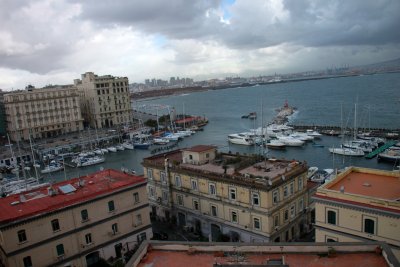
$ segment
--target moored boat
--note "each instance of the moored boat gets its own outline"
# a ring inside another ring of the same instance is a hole
[[[228,141],[233,144],[243,145],[247,145],[249,146],[254,145],[254,141],[251,137],[246,134],[242,133],[236,133],[234,134],[229,134],[228,137]]]
[[[56,172],[64,169],[64,168],[63,164],[60,163],[53,160],[49,163],[49,164],[45,166],[45,168],[41,170],[41,172],[42,174]]]
[[[105,161],[105,158],[103,157],[98,156],[95,156],[91,157],[79,157],[77,161],[76,160],[77,167],[81,167],[93,165],[101,163]]]
[[[337,154],[347,156],[363,156],[365,155],[364,151],[360,149],[355,149],[342,147],[340,148],[329,148],[329,151],[334,154]]]

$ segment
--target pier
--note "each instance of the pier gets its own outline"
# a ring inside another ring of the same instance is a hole
[[[378,154],[382,152],[391,146],[392,146],[397,143],[395,142],[397,141],[391,140],[380,147],[371,152],[365,156],[365,158],[370,159],[374,157]]]

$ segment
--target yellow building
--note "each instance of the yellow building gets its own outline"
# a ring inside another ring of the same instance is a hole
[[[126,252],[135,248],[144,240],[152,237],[149,213],[149,206],[146,193],[146,181],[143,177],[131,175],[113,170],[105,170],[86,176],[55,184],[48,188],[42,188],[10,196],[0,199],[0,266],[11,267],[54,266],[95,266],[99,259],[119,258]]]
[[[400,239],[400,172],[394,172],[354,167],[350,167],[340,174],[330,182],[318,188],[315,198],[316,221],[315,225],[317,242],[343,242],[366,241],[383,241],[389,244],[392,248],[395,254],[399,259]]]
[[[116,125],[122,125],[129,124],[132,120],[132,111],[130,99],[129,84],[127,77],[115,77],[110,75],[98,76],[91,72],[86,73],[81,75],[81,79],[74,80],[74,83],[80,92],[81,98],[81,108],[84,119],[94,128],[107,128]]]
[[[143,162],[145,176],[148,180],[148,194],[153,216],[174,222],[190,231],[201,234],[213,241],[220,241],[224,240],[249,242],[286,241],[292,240],[308,230],[309,220],[307,177],[307,167],[304,162],[270,159],[265,159],[255,156],[249,156],[218,153],[215,147],[211,146],[200,145],[188,149],[178,150],[146,158]]]
[[[69,85],[64,86],[57,86],[38,89],[30,88],[27,90],[4,94],[4,102],[7,125],[7,131],[12,141],[29,140],[29,135],[34,139],[46,138],[72,132],[75,132],[83,129],[83,121],[79,104],[79,96],[76,87]]]

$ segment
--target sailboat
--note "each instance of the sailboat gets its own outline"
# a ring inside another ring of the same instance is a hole
[[[329,151],[334,154],[337,154],[345,156],[364,156],[364,154],[365,154],[363,150],[358,148],[353,148],[343,147],[344,146],[337,148],[329,148]],[[357,104],[355,104],[354,119],[354,136],[356,136],[357,130],[356,125],[357,116],[356,118],[357,110]],[[342,132],[342,138],[344,137],[343,124],[343,116],[342,107],[341,109],[341,118],[342,128],[341,126]]]

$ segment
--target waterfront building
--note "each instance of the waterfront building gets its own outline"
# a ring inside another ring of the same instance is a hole
[[[177,224],[187,230],[201,235],[212,241],[220,241],[265,242],[272,241],[277,242],[294,240],[309,230],[310,214],[308,199],[309,189],[307,185],[307,167],[304,162],[269,159],[265,159],[259,156],[250,156],[235,154],[219,153],[214,146],[200,145],[191,148],[172,151],[167,153],[144,158],[143,163],[145,176],[148,180],[148,193],[152,214],[156,219],[167,220]]]
[[[67,133],[79,131],[83,129],[83,121],[79,104],[79,99],[78,92],[75,86],[68,85],[62,86],[52,86],[36,89],[31,86],[24,90],[8,93],[4,95],[4,102],[7,124],[7,131],[11,140],[16,141],[34,139],[48,138]]]
[[[128,251],[132,250],[144,240],[152,237],[148,203],[146,192],[146,180],[141,176],[137,176],[110,169],[94,173],[85,176],[54,184],[50,186],[6,197],[0,199],[0,266],[11,267],[46,266],[95,266],[99,259],[119,258]]]
[[[205,266],[216,267],[248,266],[269,267],[322,266],[357,266],[370,267],[399,266],[399,262],[395,257],[388,245],[383,242],[353,243],[322,243],[318,244],[314,243],[270,243],[266,244],[242,243],[176,242],[170,242],[155,241],[154,240],[143,242],[131,259],[125,266],[130,267],[147,267],[182,266],[201,267]]]
[[[82,114],[86,122],[93,128],[106,128],[118,125],[126,125],[132,122],[132,110],[130,100],[129,82],[127,77],[115,77],[110,75],[98,76],[91,72],[87,72],[81,75],[81,79],[74,80],[74,83],[77,87],[81,96],[81,104]]]
[[[330,182],[318,188],[315,198],[316,221],[315,225],[317,242],[364,242],[373,240],[386,242],[391,246],[396,256],[400,258],[400,173],[388,171],[354,167],[349,167]]]

